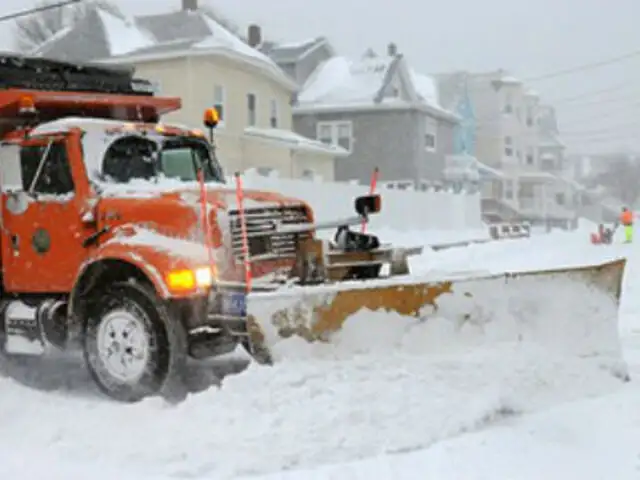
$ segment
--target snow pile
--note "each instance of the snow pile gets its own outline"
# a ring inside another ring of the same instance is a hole
[[[368,290],[367,282],[346,282],[340,286],[341,294],[335,287],[294,288],[275,294],[254,294],[250,302],[250,311],[261,325],[268,344],[276,357],[288,361],[292,358],[349,358],[355,354],[391,355],[400,352],[416,355],[444,352],[467,351],[471,348],[495,345],[515,345],[521,349],[530,345],[569,357],[587,357],[617,374],[624,376],[626,372],[618,336],[617,313],[618,305],[613,293],[617,286],[614,280],[607,283],[608,290],[591,284],[596,281],[594,275],[558,273],[508,278],[501,275],[465,281],[466,276],[482,277],[488,274],[466,272],[458,274],[426,275],[409,280],[401,277],[376,282],[379,293]],[[351,298],[358,297],[366,305],[377,305],[376,295],[386,296],[406,296],[406,306],[421,307],[418,317],[405,316],[380,310],[370,311],[364,308],[351,315]],[[338,330],[326,337],[329,343],[318,342],[313,344],[298,341],[296,337],[282,339],[280,331],[316,332],[317,328]],[[434,298],[423,292],[422,284],[428,284]],[[326,310],[334,312],[330,321],[321,315]],[[445,285],[450,279],[454,282],[451,286]],[[423,298],[422,304],[413,298]]]

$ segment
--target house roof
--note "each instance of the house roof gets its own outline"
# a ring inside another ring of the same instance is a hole
[[[187,39],[203,38],[212,34],[209,22],[206,20],[212,20],[207,14],[200,11],[188,11],[180,10],[177,11],[153,15],[140,16],[136,17],[136,23],[139,28],[149,33],[159,42],[164,42],[182,39]]]
[[[297,86],[277,65],[273,60],[258,50],[251,47],[204,12],[199,11],[179,12],[137,18],[138,30],[154,37],[155,43],[134,47],[117,55],[112,55],[102,60],[103,63],[132,63],[170,59],[190,56],[219,55],[256,67],[273,80],[291,92],[297,91]]]
[[[123,55],[110,57],[99,61],[103,63],[130,64],[180,58],[218,55],[254,67],[290,92],[297,92],[298,86],[282,70],[269,59],[258,51],[246,45],[241,45],[230,42],[228,37],[221,34],[200,39],[184,39],[161,43],[129,52]]]
[[[63,29],[28,53],[34,56],[41,56],[63,60],[83,62],[121,54],[133,49],[147,47],[153,45],[154,39],[148,34],[140,30],[132,19],[122,19],[96,6],[89,6],[85,16],[73,27]]]
[[[122,19],[113,15],[96,5],[90,5],[84,18],[71,28],[65,28],[32,51],[32,55],[82,62],[99,60],[108,63],[128,61],[156,60],[180,55],[221,53],[240,61],[246,61],[267,70],[271,76],[293,92],[297,88],[268,56],[251,47],[220,24],[204,11],[179,11],[161,14]]]
[[[435,116],[455,121],[459,118],[452,112],[443,108],[438,101],[437,87],[433,78],[418,73],[409,67],[402,55],[388,56],[377,56],[368,51],[360,60],[354,61],[342,56],[335,56],[319,65],[304,85],[298,97],[297,112],[305,112],[311,110],[329,111],[358,109],[411,108],[422,108]],[[390,94],[395,87],[391,84],[397,79],[408,94],[407,99]]]
[[[261,51],[266,54],[278,64],[289,63],[296,62],[311,52],[318,48],[323,47],[327,48],[333,57],[336,53],[326,37],[316,37],[297,42],[277,43],[279,44],[269,43],[264,43],[261,47]]]

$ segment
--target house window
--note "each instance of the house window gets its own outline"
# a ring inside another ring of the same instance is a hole
[[[559,205],[565,205],[566,199],[564,193],[557,193],[555,197],[556,197],[556,203]]]
[[[225,118],[225,91],[224,87],[219,85],[214,85],[214,97],[213,106],[217,111],[219,116],[219,120],[220,124],[224,124]]]
[[[247,96],[247,124],[252,127],[256,126],[257,120],[257,112],[256,114],[257,106],[257,99],[255,94],[249,93]]]
[[[316,138],[326,144],[339,146],[350,152],[352,148],[352,126],[351,122],[341,122],[320,122],[317,126],[317,136]]]
[[[534,124],[534,115],[533,108],[531,107],[527,107],[526,116],[526,124],[528,127],[532,127]]]
[[[519,187],[519,198],[534,198],[534,185],[531,183],[522,183]]]
[[[511,94],[507,94],[506,93],[504,102],[503,111],[506,114],[510,114],[514,111],[512,98]]]
[[[322,142],[329,145],[333,144],[333,129],[331,124],[324,123],[318,125],[317,134],[317,139]]]
[[[504,186],[504,197],[507,199],[513,199],[514,195],[513,182],[509,180],[506,180]]]
[[[504,138],[504,146],[505,144],[504,150],[505,156],[509,157],[513,156],[513,141],[512,137],[508,136]]]
[[[278,128],[278,104],[276,99],[271,99],[270,102],[270,124],[271,128]]]
[[[437,124],[436,120],[430,117],[425,117],[425,149],[429,151],[436,151],[437,131]]]
[[[528,165],[532,165],[534,164],[535,156],[533,148],[529,147],[530,148],[527,148],[526,160],[526,164]]]

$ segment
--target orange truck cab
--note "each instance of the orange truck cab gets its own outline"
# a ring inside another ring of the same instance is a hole
[[[6,56],[0,59],[0,150],[2,294],[0,298],[0,348],[4,355],[41,355],[52,349],[82,349],[91,375],[102,391],[120,401],[135,401],[147,396],[181,389],[171,381],[189,359],[200,360],[232,352],[238,345],[251,349],[246,323],[237,320],[244,317],[243,246],[248,248],[256,284],[292,265],[300,234],[285,234],[268,237],[257,235],[279,224],[309,224],[313,221],[311,209],[302,202],[273,193],[244,191],[246,236],[242,234],[235,188],[226,182],[213,145],[201,131],[159,123],[161,115],[181,108],[180,99],[155,97],[149,82],[134,78],[131,70],[77,65],[42,59]],[[230,287],[223,292],[212,287],[226,283]],[[197,179],[204,176],[204,190]]]

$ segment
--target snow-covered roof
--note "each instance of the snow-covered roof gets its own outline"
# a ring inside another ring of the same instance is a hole
[[[226,49],[267,64],[277,69],[277,65],[267,56],[258,50],[250,46],[208,16],[204,16],[204,21],[209,28],[211,33],[208,37],[194,45],[195,48],[213,49],[218,48]]]
[[[352,104],[371,103],[382,87],[393,59],[389,57],[385,58],[365,58],[358,62],[354,62],[342,56],[336,56],[321,64],[305,84],[298,97],[299,104],[336,104],[343,105]]]
[[[111,55],[120,55],[135,49],[147,47],[154,44],[154,40],[147,34],[138,28],[132,19],[123,20],[102,9],[98,8],[97,12],[101,20],[106,34],[106,38],[110,48]]]
[[[435,107],[440,107],[437,83],[433,77],[418,73],[411,69],[411,76],[414,87],[418,95],[427,103]]]
[[[96,5],[87,6],[86,15],[72,27],[66,27],[57,32],[30,52],[31,55],[70,61],[84,62],[115,55],[120,55],[134,49],[148,47],[154,44],[154,37],[139,29],[132,18],[121,18],[112,14]]]
[[[500,78],[500,81],[504,84],[518,85],[522,84],[522,81],[512,76],[506,75]]]
[[[287,130],[267,128],[248,127],[244,129],[244,134],[250,137],[261,139],[267,141],[271,141],[279,143],[285,143],[295,150],[308,151],[316,153],[323,153],[333,157],[344,157],[350,155],[347,150],[339,146],[329,145],[319,141],[305,137],[294,132]]]
[[[261,45],[261,50],[276,62],[281,64],[294,62],[298,61],[310,53],[321,47],[325,47],[329,51],[331,56],[336,54],[326,37],[316,37],[296,42],[278,43],[274,43],[266,42]]]
[[[72,31],[72,27],[68,26],[63,28],[50,37],[46,40],[34,48],[27,52],[30,55],[36,56],[39,55],[39,52],[48,49],[50,46],[66,36]]]
[[[315,43],[319,40],[318,36],[313,38],[308,38],[304,40],[289,42],[278,43],[276,47],[283,49],[294,49],[305,48]]]
[[[183,56],[190,53],[207,53],[216,52],[269,69],[272,76],[293,91],[296,87],[270,58],[247,44],[216,21],[204,11],[180,11],[161,14],[122,19],[93,4],[87,7],[87,13],[83,19],[72,27],[61,30],[35,49],[31,54],[73,61],[100,61],[106,63],[115,63],[134,60],[169,58],[173,56]]]
[[[335,56],[319,65],[303,86],[298,97],[297,111],[316,110],[336,110],[356,108],[390,108],[423,106],[429,109],[436,115],[442,115],[455,119],[455,114],[441,107],[438,101],[437,85],[433,78],[416,72],[407,66],[403,56],[377,56],[369,54],[356,61],[340,56]],[[408,85],[415,97],[387,94],[393,88],[403,89],[402,85]]]
[[[192,38],[186,38],[184,32],[180,34],[180,30],[175,30],[177,38],[165,41],[159,41],[149,46],[129,50],[119,55],[115,55],[100,61],[104,63],[131,63],[166,60],[191,56],[214,55],[221,55],[233,60],[253,66],[263,71],[273,80],[292,92],[296,91],[299,87],[269,57],[258,50],[250,46],[205,13],[198,11],[194,12],[176,12],[176,20],[187,21],[201,32],[205,29],[208,33],[204,36],[200,35]],[[150,24],[157,30],[162,24],[155,15],[152,22],[147,22],[145,28],[151,31]],[[172,17],[167,14],[162,16],[163,22]]]

